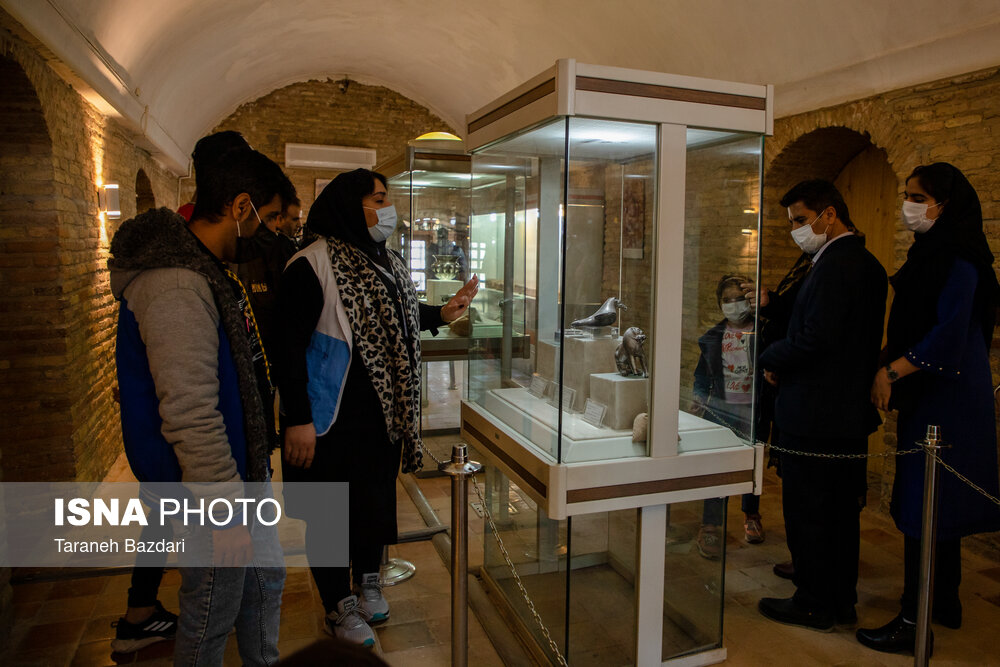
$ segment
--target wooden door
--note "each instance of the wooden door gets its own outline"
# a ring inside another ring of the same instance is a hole
[[[847,204],[854,223],[865,235],[867,249],[876,257],[890,276],[894,271],[894,235],[897,224],[896,217],[898,190],[898,181],[883,150],[874,146],[869,146],[850,161],[843,169],[835,181]],[[869,451],[875,453],[885,450],[883,426],[869,437]],[[868,470],[881,475],[884,459],[871,459]],[[886,320],[892,296],[891,288],[887,299]],[[883,345],[886,340],[883,326]]]

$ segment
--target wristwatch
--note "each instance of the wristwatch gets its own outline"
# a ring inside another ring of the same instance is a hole
[[[895,382],[900,379],[899,374],[892,368],[890,364],[886,364],[883,368],[886,370],[887,374],[890,384]]]

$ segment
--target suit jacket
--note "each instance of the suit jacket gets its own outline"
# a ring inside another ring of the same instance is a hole
[[[829,440],[865,438],[878,427],[881,420],[870,399],[870,389],[877,367],[882,338],[887,287],[886,271],[865,248],[861,239],[852,235],[828,246],[803,282],[793,306],[786,337],[769,346],[760,357],[759,363],[765,369],[777,373],[779,384],[775,407],[775,420],[780,430],[794,436]],[[834,443],[829,443],[834,451],[841,449]]]

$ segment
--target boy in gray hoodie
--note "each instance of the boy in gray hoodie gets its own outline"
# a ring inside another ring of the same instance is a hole
[[[274,431],[265,416],[265,406],[272,405],[273,393],[265,354],[244,289],[223,262],[237,262],[241,244],[252,235],[263,219],[279,215],[286,178],[277,165],[255,150],[243,149],[229,152],[211,167],[197,173],[198,199],[190,224],[168,209],[150,211],[124,223],[111,242],[111,288],[120,305],[116,349],[125,450],[139,482],[267,482]],[[222,664],[227,635],[235,625],[241,658],[246,665],[274,665],[277,661],[278,622],[285,569],[256,563],[254,547],[278,548],[275,528],[236,525],[211,528],[212,563],[227,567],[181,567],[180,613],[175,650],[176,664]]]

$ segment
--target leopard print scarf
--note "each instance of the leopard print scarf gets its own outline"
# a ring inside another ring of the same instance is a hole
[[[379,270],[367,255],[352,245],[335,238],[327,238],[328,250],[341,301],[347,313],[353,338],[381,404],[388,436],[393,443],[402,440],[402,472],[413,472],[422,469],[422,445],[419,428],[420,418],[420,331],[418,301],[408,270],[399,256],[392,252],[388,254],[395,284],[401,301],[405,324],[399,321],[399,311],[383,281],[377,274]],[[409,346],[404,334],[404,330],[409,337]]]

